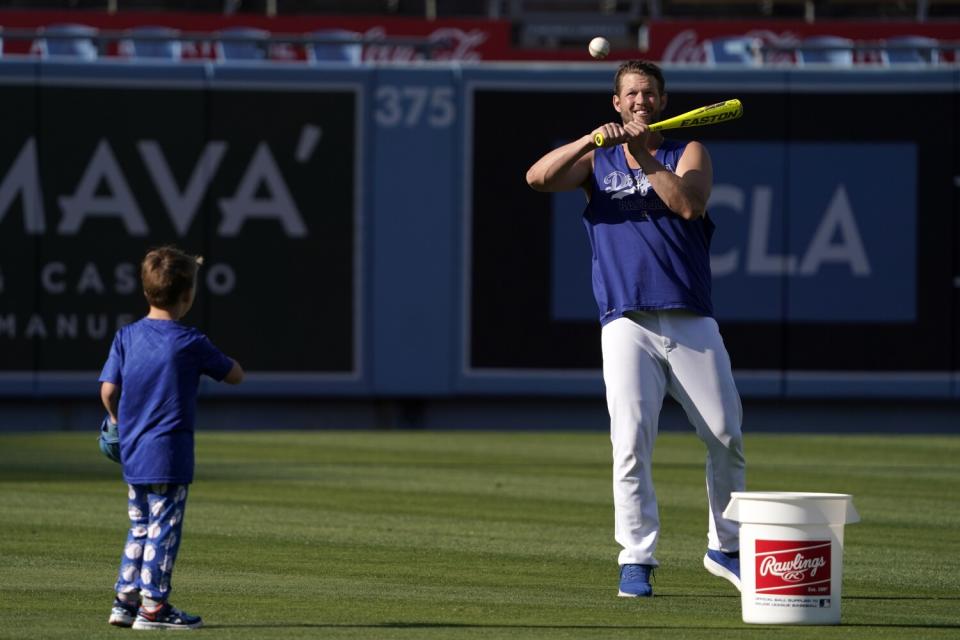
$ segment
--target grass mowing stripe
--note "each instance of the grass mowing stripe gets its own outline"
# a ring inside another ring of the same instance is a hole
[[[637,601],[616,598],[616,546],[612,536],[609,437],[598,433],[357,432],[198,433],[198,470],[187,511],[183,546],[174,579],[174,603],[204,616],[209,638],[638,638],[712,638],[723,635],[799,638],[949,638],[960,634],[960,545],[955,489],[960,483],[960,437],[746,435],[749,489],[852,492],[864,522],[846,527],[843,627],[753,627],[741,623],[739,597],[726,582],[708,575],[700,564],[705,544],[704,450],[692,434],[663,433],[658,440],[653,463],[663,525],[654,598]],[[116,466],[99,456],[91,433],[0,434],[0,638],[114,638],[123,633],[105,623],[125,527],[125,492]]]

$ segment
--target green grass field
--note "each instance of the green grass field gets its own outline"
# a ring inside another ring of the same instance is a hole
[[[891,638],[960,638],[960,439],[956,437],[747,435],[748,490],[851,492],[863,522],[847,526],[841,627],[757,626],[741,622],[739,594],[726,582],[702,569],[706,525],[702,444],[691,434],[664,433],[658,441],[654,467],[663,524],[654,599],[617,599],[617,546],[613,540],[609,440],[601,433],[325,432],[199,433],[197,478],[189,501],[172,602],[205,618],[204,638],[544,638]],[[106,625],[126,524],[126,498],[118,467],[99,455],[93,433],[0,434],[0,638],[112,638],[139,633]]]

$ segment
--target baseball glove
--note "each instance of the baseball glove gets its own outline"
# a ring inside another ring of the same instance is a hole
[[[120,445],[118,429],[118,424],[111,422],[109,415],[104,417],[100,427],[100,432],[98,438],[99,449],[106,457],[115,462],[120,463]]]

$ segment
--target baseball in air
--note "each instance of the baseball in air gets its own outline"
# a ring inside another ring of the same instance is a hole
[[[606,38],[599,36],[591,40],[588,46],[588,50],[591,56],[596,59],[603,59],[610,53],[610,43]]]

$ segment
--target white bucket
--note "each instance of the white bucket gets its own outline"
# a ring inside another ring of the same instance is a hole
[[[859,517],[848,494],[783,492],[733,492],[722,517],[740,522],[740,554],[742,618],[745,623],[778,624],[839,624],[842,583],[844,524],[859,522]]]

